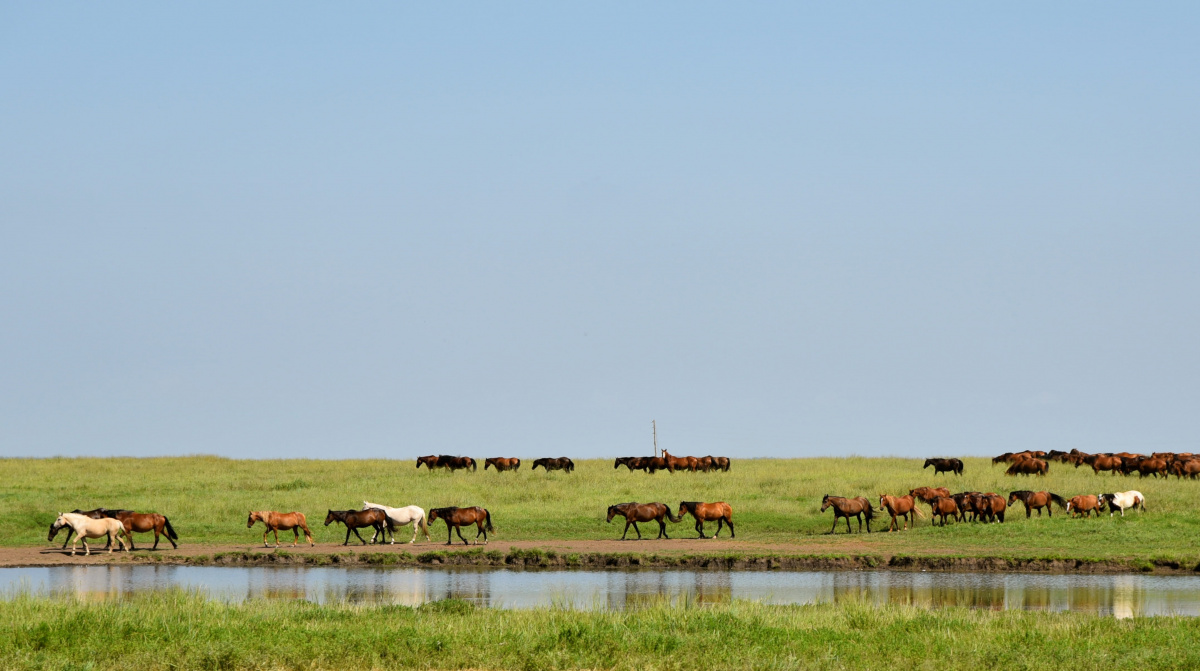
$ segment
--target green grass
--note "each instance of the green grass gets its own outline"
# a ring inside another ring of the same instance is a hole
[[[94,602],[20,595],[0,603],[0,668],[63,670],[149,669],[210,670],[472,668],[517,669],[605,668],[610,669],[1064,669],[1083,670],[1195,668],[1200,664],[1200,619],[1166,617],[1125,620],[1079,614],[951,609],[933,610],[844,602],[836,605],[774,606],[741,602],[712,607],[657,604],[626,611],[516,610],[480,609],[461,601],[434,602],[421,607],[326,605],[298,602],[253,601],[234,606],[180,591],[144,594],[127,600]]]
[[[44,546],[48,526],[58,511],[107,505],[168,514],[185,543],[257,543],[262,529],[246,530],[245,521],[249,509],[299,510],[307,514],[319,544],[340,543],[345,534],[341,526],[321,527],[326,509],[359,507],[363,499],[394,505],[483,505],[492,512],[499,540],[618,539],[622,525],[604,523],[608,504],[627,501],[662,501],[676,507],[681,500],[727,501],[733,506],[739,541],[804,544],[807,552],[1042,557],[1151,560],[1165,558],[1195,563],[1200,555],[1193,540],[1200,535],[1200,482],[1102,475],[1056,463],[1047,478],[1007,477],[987,459],[967,459],[964,477],[934,476],[916,460],[852,458],[838,459],[734,460],[730,473],[634,473],[613,469],[611,460],[579,461],[575,474],[530,472],[527,464],[518,473],[429,471],[414,468],[413,461],[232,460],[210,457],[139,459],[0,459],[0,545]],[[823,493],[849,496],[907,492],[912,487],[933,483],[1005,494],[1016,488],[1048,489],[1063,495],[1137,489],[1146,494],[1148,511],[1114,519],[1071,520],[1065,515],[1027,520],[1019,503],[1004,525],[961,524],[934,529],[923,519],[917,530],[901,534],[827,535],[833,514],[818,512]],[[690,522],[670,527],[674,538],[694,536]],[[444,540],[445,527],[438,523],[433,537]],[[632,543],[628,551],[646,552]],[[654,552],[671,550],[655,544]]]

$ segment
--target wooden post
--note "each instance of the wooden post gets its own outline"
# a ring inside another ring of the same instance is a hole
[[[654,446],[654,456],[658,458],[659,454],[657,444],[657,439],[656,424],[655,420],[652,420],[652,426]]]

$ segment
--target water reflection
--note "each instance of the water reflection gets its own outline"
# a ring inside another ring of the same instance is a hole
[[[936,608],[952,606],[997,610],[1010,609],[1086,612],[1119,617],[1178,614],[1200,616],[1200,578],[1188,576],[999,574],[876,572],[730,572],[647,570],[639,571],[545,571],[264,567],[242,568],[170,566],[71,566],[46,568],[0,569],[0,589],[10,594],[22,589],[37,593],[68,592],[89,600],[117,599],[143,591],[182,587],[201,590],[215,598],[233,601],[261,599],[417,605],[434,600],[453,598],[492,607],[523,608],[555,605],[571,607],[621,609],[684,600],[701,605],[728,603],[738,598],[786,605],[848,601]]]

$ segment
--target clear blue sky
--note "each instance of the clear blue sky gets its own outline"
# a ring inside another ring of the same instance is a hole
[[[1193,3],[784,3],[312,4],[280,3],[5,3],[0,15],[0,455],[412,456],[430,453],[586,457],[648,452],[653,418],[663,446],[677,453],[747,456],[989,454],[1018,448],[1200,450],[1200,5]]]

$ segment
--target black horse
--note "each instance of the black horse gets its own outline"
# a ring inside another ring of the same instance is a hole
[[[963,464],[961,460],[956,458],[930,458],[925,461],[923,468],[927,468],[932,465],[935,469],[935,475],[942,472],[951,472],[962,476]]]
[[[561,457],[556,459],[548,458],[541,458],[534,460],[531,470],[536,470],[539,466],[543,467],[546,471],[562,470],[568,473],[573,472],[574,468],[574,464],[572,460],[566,457]]]

